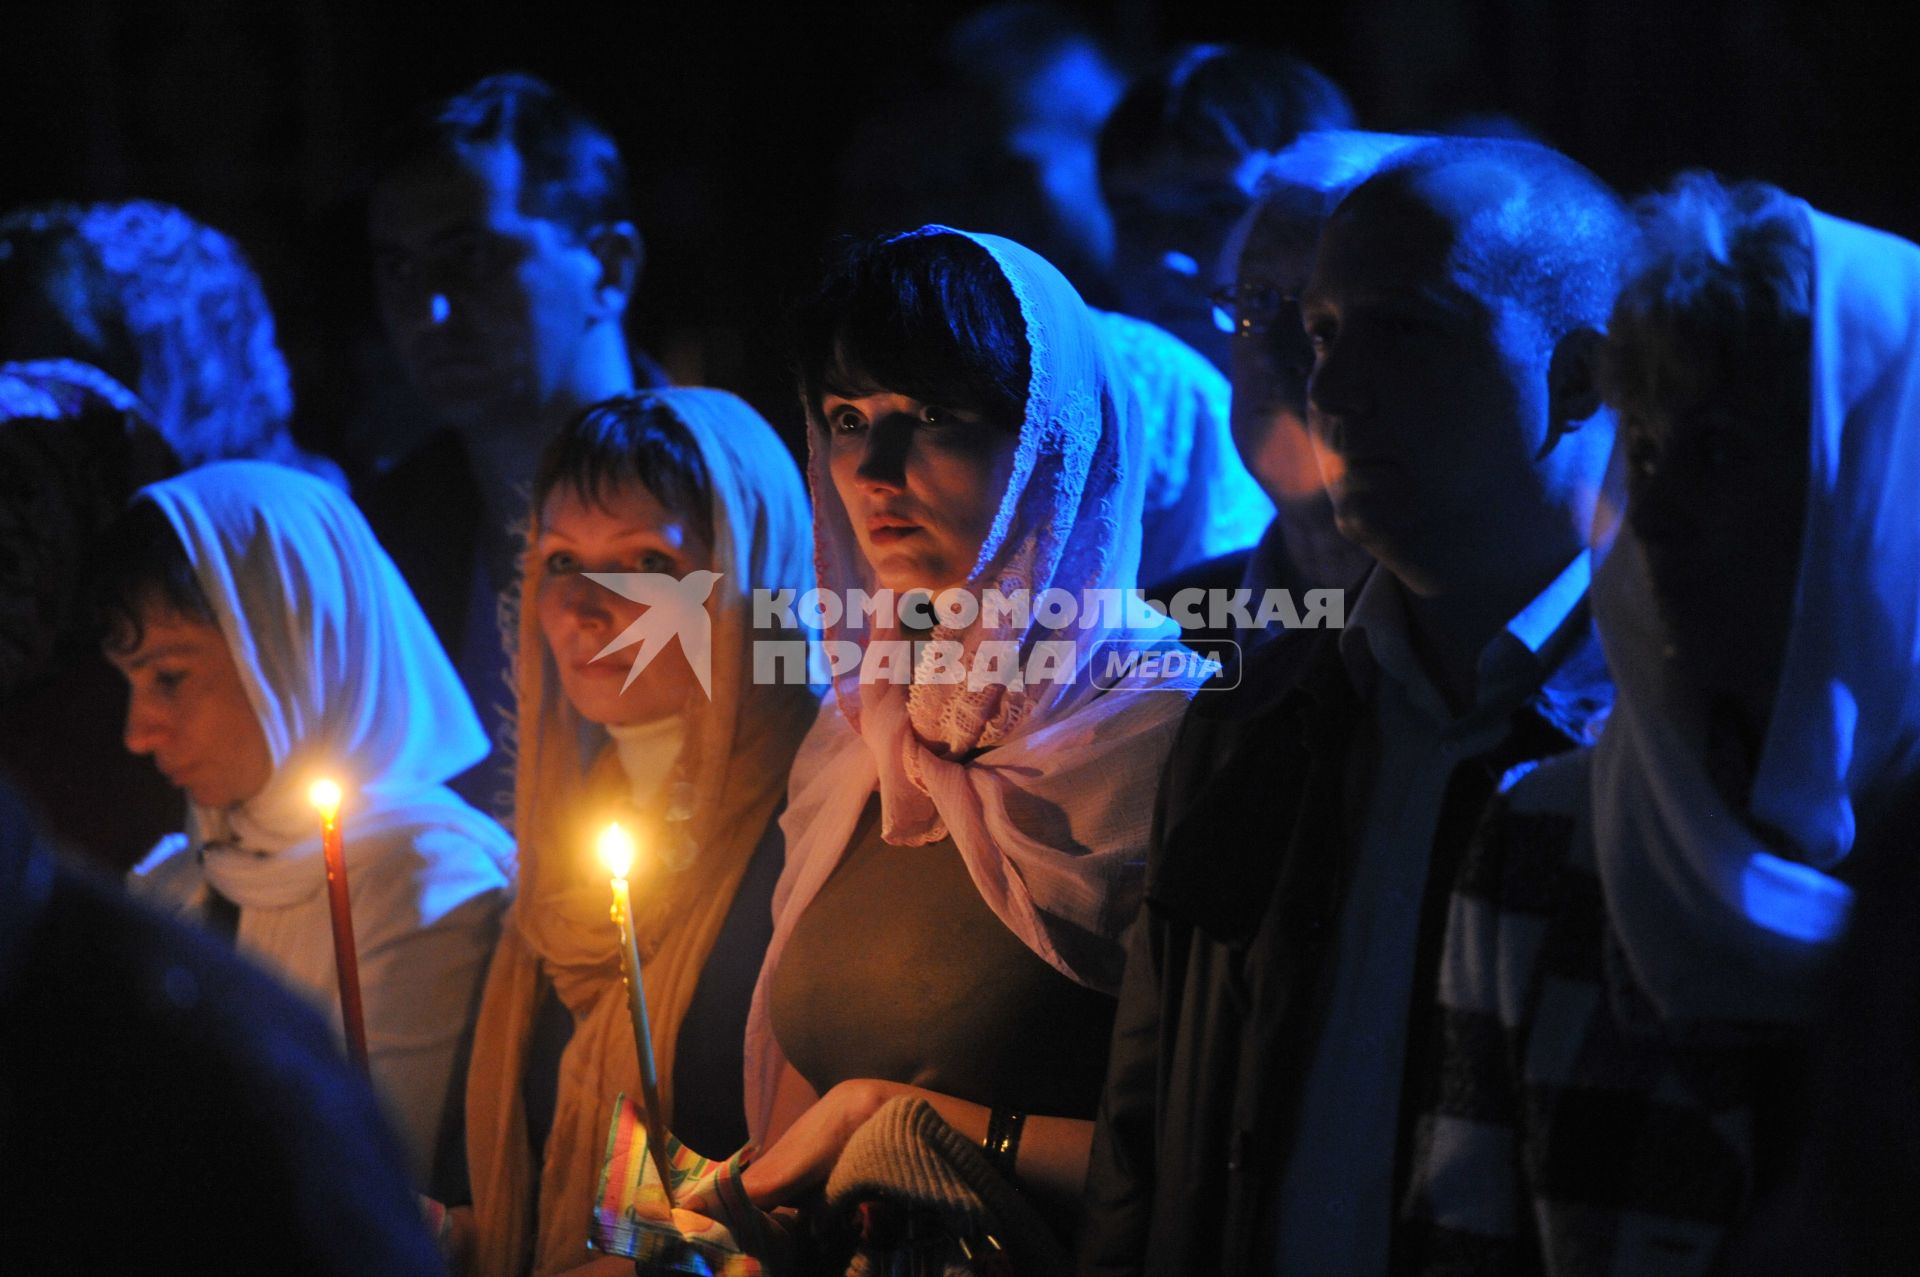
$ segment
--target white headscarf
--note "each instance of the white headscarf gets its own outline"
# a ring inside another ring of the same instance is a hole
[[[852,673],[835,682],[837,712],[823,711],[796,758],[785,816],[788,861],[775,896],[775,929],[747,1029],[749,1117],[755,1139],[764,1138],[784,1057],[772,1035],[768,1002],[773,975],[793,927],[842,857],[871,795],[880,794],[882,836],[895,845],[925,845],[951,836],[984,902],[1035,954],[1080,983],[1112,990],[1121,970],[1118,939],[1139,905],[1154,792],[1193,681],[1166,684],[1168,691],[1099,691],[1089,673],[1103,638],[1146,639],[1172,646],[1177,630],[1162,617],[1126,629],[1107,613],[1082,608],[1070,630],[938,626],[931,639],[959,642],[970,670],[985,641],[1013,641],[1024,657],[1042,639],[1073,640],[1079,665],[1071,682],[969,690],[965,684],[861,685]],[[1086,307],[1064,277],[1036,254],[1008,240],[929,226],[912,234],[961,236],[989,253],[1017,299],[1031,356],[1028,392],[1010,479],[967,586],[1006,592],[1130,590],[1137,584],[1145,487],[1142,425],[1132,398],[1116,392]],[[829,473],[821,422],[812,423],[808,472],[814,496],[817,575],[823,590],[876,586]],[[829,628],[828,638],[862,642],[898,638],[897,631]]]
[[[1133,398],[1142,417],[1146,465],[1145,517],[1139,578],[1153,584],[1198,563],[1252,545],[1274,516],[1274,505],[1248,471],[1234,446],[1230,426],[1231,387],[1226,377],[1196,349],[1148,321],[1117,313],[1089,310],[1090,317],[1107,352],[1116,383]]]
[[[172,523],[229,648],[270,750],[273,774],[261,793],[232,809],[190,808],[189,841],[206,846],[201,859],[207,881],[241,908],[282,908],[321,891],[319,821],[306,796],[311,781],[324,774],[343,784],[349,861],[379,841],[441,828],[463,835],[511,873],[512,845],[502,828],[448,791],[443,783],[485,757],[489,747],[466,693],[413,596],[352,501],[324,481],[262,461],[215,462],[141,490]],[[422,848],[462,847],[462,840],[431,839]]]
[[[1593,762],[1596,852],[1610,913],[1636,980],[1670,1021],[1799,1019],[1809,1008],[1815,957],[1844,927],[1850,892],[1824,873],[1852,849],[1859,805],[1920,770],[1920,315],[1920,248],[1895,237],[1808,210],[1813,244],[1810,481],[1795,604],[1778,691],[1753,785],[1752,816],[1790,837],[1797,860],[1768,852],[1709,780],[1696,745],[1673,719],[1662,695],[1664,637],[1654,608],[1643,548],[1628,524],[1595,582],[1595,614],[1620,696]]]

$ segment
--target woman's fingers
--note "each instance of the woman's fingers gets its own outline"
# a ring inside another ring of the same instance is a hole
[[[671,1213],[675,1228],[684,1236],[692,1236],[709,1231],[717,1225],[712,1208],[684,1203],[673,1206]]]

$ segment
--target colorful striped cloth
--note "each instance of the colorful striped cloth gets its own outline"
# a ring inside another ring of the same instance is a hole
[[[759,1218],[739,1188],[739,1176],[751,1150],[744,1149],[723,1161],[704,1158],[668,1135],[665,1157],[673,1200],[681,1200],[712,1183],[733,1227],[697,1214],[672,1208],[648,1150],[646,1126],[642,1112],[624,1093],[616,1098],[594,1213],[593,1248],[607,1254],[632,1259],[656,1272],[714,1277],[763,1277],[763,1265],[742,1250],[736,1231],[752,1244],[758,1234]]]

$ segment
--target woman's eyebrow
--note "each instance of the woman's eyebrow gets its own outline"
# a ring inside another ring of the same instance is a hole
[[[620,546],[642,546],[676,552],[681,548],[681,541],[677,541],[667,530],[648,528],[634,528],[619,531],[606,538],[608,543]],[[580,539],[554,528],[543,528],[539,540],[543,543],[550,539],[578,545]]]
[[[153,663],[166,659],[193,655],[196,649],[193,644],[183,641],[162,644],[149,649],[145,649],[126,659],[124,665],[129,670],[140,670]]]

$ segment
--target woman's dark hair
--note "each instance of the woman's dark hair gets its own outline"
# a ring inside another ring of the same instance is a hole
[[[695,522],[711,542],[714,534],[712,485],[704,457],[690,431],[664,402],[649,392],[611,398],[589,406],[563,426],[544,451],[531,490],[535,510],[541,508],[556,489],[565,486],[594,504],[605,505],[611,490],[628,483],[639,483],[671,512]]]
[[[988,420],[1017,430],[1025,414],[1030,354],[1017,298],[988,250],[958,234],[916,235],[848,243],[818,290],[795,310],[791,324],[791,344],[800,388],[810,416],[818,420],[824,395],[884,390],[979,413]]]
[[[1343,91],[1327,76],[1302,60],[1271,49],[1197,44],[1178,51],[1134,81],[1102,126],[1098,147],[1099,168],[1103,176],[1125,166],[1141,163],[1163,147],[1184,156],[1241,156],[1253,151],[1281,152],[1302,133],[1354,127],[1354,113]]]
[[[369,169],[374,183],[420,158],[465,146],[510,145],[521,162],[520,205],[523,212],[561,223],[580,236],[597,226],[634,218],[629,172],[609,131],[574,101],[544,81],[522,72],[492,74],[455,94],[425,105],[407,117],[384,139]]]
[[[124,654],[136,651],[144,641],[143,615],[158,610],[214,625],[216,618],[172,523],[156,502],[138,498],[109,529],[96,554],[94,569],[96,616],[103,644],[112,652]]]
[[[1627,412],[1662,406],[1671,410],[1701,404],[1720,394],[1798,397],[1804,413],[1810,355],[1813,263],[1809,224],[1801,204],[1777,188],[1760,182],[1723,183],[1711,174],[1690,171],[1677,178],[1668,191],[1646,198],[1636,206],[1642,236],[1630,278],[1614,303],[1602,371],[1608,403]]]

